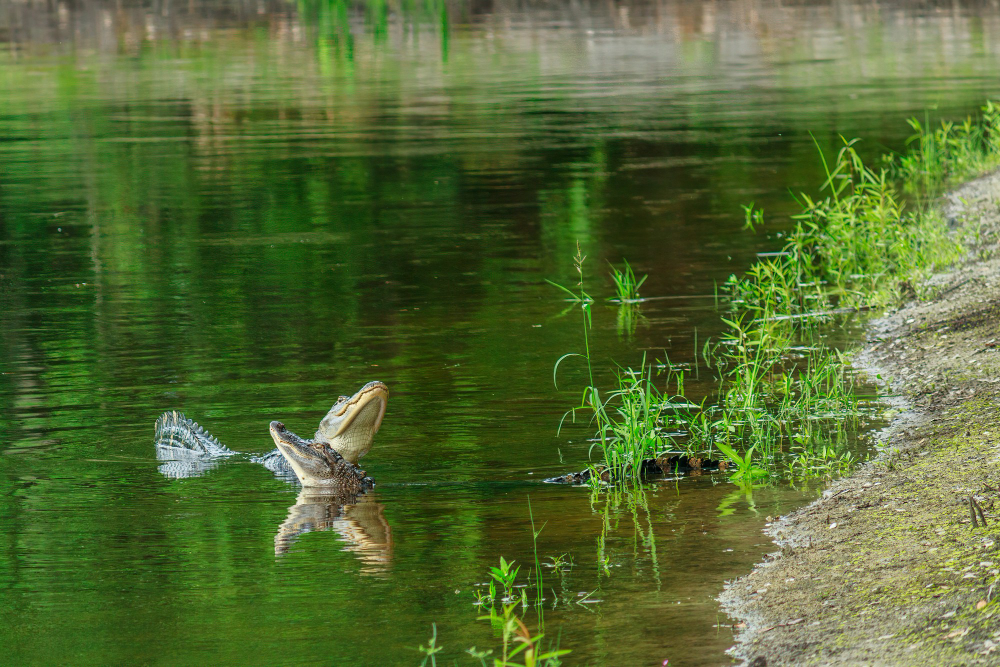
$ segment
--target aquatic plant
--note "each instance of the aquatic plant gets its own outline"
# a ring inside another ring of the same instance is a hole
[[[549,562],[543,565],[552,569],[556,572],[561,573],[565,572],[572,568],[574,564],[572,556],[566,552],[558,555],[548,557]]]
[[[500,611],[491,608],[489,616],[481,617],[480,620],[490,620],[492,625],[499,630],[503,642],[500,656],[492,659],[492,667],[558,667],[562,664],[561,657],[570,653],[569,649],[560,649],[557,645],[544,650],[541,646],[541,640],[545,637],[544,633],[532,634],[525,623],[515,612],[516,604],[503,605]],[[437,644],[437,635],[436,624],[432,624],[432,634],[426,645],[419,646],[417,650],[425,655],[420,667],[436,667],[436,655],[445,648]],[[471,647],[464,652],[478,660],[483,667],[487,667],[486,659],[493,655],[493,650],[481,650]],[[514,662],[517,657],[522,662]]]
[[[734,449],[721,441],[716,443],[718,448],[734,463],[734,472],[731,474],[732,480],[747,483],[752,483],[758,480],[766,478],[770,476],[770,472],[757,464],[753,459],[753,455],[757,445],[751,446],[742,456]]]
[[[909,123],[917,132],[907,155],[884,159],[880,169],[867,165],[857,151],[857,140],[842,139],[840,149],[830,162],[816,143],[826,177],[818,198],[801,192],[796,198],[800,209],[780,251],[759,259],[742,277],[731,276],[717,291],[728,305],[719,342],[703,347],[704,360],[717,373],[718,389],[714,401],[692,401],[683,392],[683,374],[658,378],[644,356],[639,371],[619,368],[616,387],[603,398],[595,385],[587,331],[593,325],[589,297],[583,290],[582,257],[578,250],[576,262],[581,279],[578,300],[585,307],[585,355],[590,379],[580,406],[567,412],[563,419],[586,407],[598,434],[593,448],[601,449],[605,469],[592,468],[591,487],[637,481],[644,460],[655,456],[668,444],[679,446],[673,432],[687,432],[679,444],[690,454],[719,450],[730,461],[732,480],[745,484],[766,478],[783,463],[798,476],[825,475],[846,470],[855,459],[848,451],[802,436],[812,428],[803,425],[825,422],[832,432],[858,418],[860,402],[849,367],[841,351],[824,343],[820,332],[843,316],[879,309],[898,300],[898,285],[918,280],[925,273],[960,258],[961,246],[939,214],[926,206],[908,210],[896,187],[926,198],[955,180],[983,172],[1000,164],[1000,107],[988,101],[981,116],[958,124],[943,122],[935,131],[912,118]],[[612,274],[621,304],[638,297],[639,284],[628,263]],[[751,204],[744,207],[745,227],[752,230],[764,225],[764,213]],[[667,399],[665,387],[677,383],[677,393]]]
[[[558,645],[543,650],[540,642],[545,636],[543,603],[544,579],[538,554],[538,538],[546,524],[536,527],[529,497],[528,510],[533,542],[534,565],[535,608],[537,612],[539,633],[533,635],[521,617],[516,613],[518,605],[527,611],[529,595],[523,587],[516,599],[513,592],[520,567],[514,567],[514,561],[500,557],[500,567],[489,567],[489,594],[485,595],[480,591],[476,592],[478,606],[487,608],[487,614],[477,620],[487,620],[503,639],[500,656],[493,659],[493,667],[558,667],[562,664],[560,657],[572,652],[567,649],[559,649]],[[487,658],[493,651],[478,651],[473,647],[466,652],[479,659],[484,666]],[[503,598],[498,601],[496,593],[496,583],[502,587]],[[560,556],[561,567],[565,567],[566,561]],[[515,657],[523,662],[514,662]],[[500,601],[499,607],[494,603]]]
[[[601,448],[606,468],[614,479],[636,478],[635,473],[640,470],[643,460],[654,457],[664,443],[660,433],[664,399],[654,383],[652,364],[647,364],[644,356],[639,371],[620,369],[617,374],[617,389],[611,392],[602,409],[602,433],[599,444]]]
[[[514,561],[506,561],[501,555],[499,567],[490,567],[489,574],[493,581],[490,582],[490,591],[491,597],[495,597],[495,589],[494,585],[498,584],[502,587],[503,599],[505,601],[513,599],[513,588],[516,577],[520,567],[514,567]]]
[[[610,275],[616,289],[616,295],[608,300],[618,304],[616,322],[616,329],[619,337],[628,339],[635,332],[637,325],[642,318],[640,307],[641,298],[639,293],[639,289],[648,276],[644,275],[641,279],[637,279],[632,268],[627,260],[623,260],[624,269],[620,270],[614,265],[610,265],[611,271]]]
[[[624,265],[624,269],[620,270],[613,265],[610,265],[611,271],[611,277],[614,283],[617,295],[612,301],[616,301],[623,304],[636,301],[640,299],[639,288],[644,283],[648,276],[644,275],[642,278],[637,280],[633,270],[627,260],[623,260]]]
[[[436,654],[443,650],[443,647],[437,645],[437,635],[436,624],[432,623],[432,634],[426,646],[422,645],[416,649],[425,655],[421,663],[421,667],[427,667],[429,662],[430,667],[436,667]]]
[[[541,646],[541,640],[545,637],[545,633],[532,634],[522,619],[515,612],[517,604],[505,604],[498,610],[492,607],[488,616],[480,617],[480,620],[489,620],[492,626],[498,630],[502,639],[502,647],[500,656],[493,659],[493,667],[558,667],[562,664],[561,657],[572,652],[567,649],[560,649],[557,645],[544,650]],[[469,652],[480,659],[482,664],[486,665],[485,659],[491,652],[479,653],[473,648]],[[519,658],[522,662],[514,662],[515,658]]]
[[[546,636],[544,630],[544,578],[538,551],[538,539],[546,524],[536,527],[530,497],[528,497],[528,512],[532,535],[534,558],[534,572],[529,572],[527,585],[516,583],[521,566],[516,566],[515,561],[499,556],[499,567],[489,566],[488,571],[489,580],[487,592],[480,588],[474,589],[475,605],[486,613],[476,620],[487,620],[502,641],[498,656],[491,658],[492,667],[559,667],[562,663],[560,658],[572,651],[559,648],[558,641],[543,648],[541,640]],[[416,649],[425,655],[422,667],[435,666],[435,655],[443,649],[437,645],[436,626],[432,626],[432,635],[426,644]],[[536,612],[538,633],[533,634],[518,611],[519,607],[527,612],[530,598],[529,588],[534,585],[534,608]],[[482,650],[473,647],[464,651],[486,667],[487,661],[494,653],[492,649]],[[553,569],[563,572],[572,566],[572,558],[566,554],[551,559]]]
[[[595,385],[590,347],[589,332],[592,326],[592,300],[584,289],[584,263],[586,259],[578,245],[573,264],[579,276],[578,293],[556,283],[549,282],[570,295],[574,303],[579,303],[583,313],[584,353],[568,353],[558,358],[553,369],[553,382],[558,389],[558,370],[561,363],[571,357],[583,357],[587,367],[589,383],[583,390],[580,404],[564,413],[559,425],[560,431],[567,417],[575,422],[579,410],[589,414],[597,432],[597,441],[590,449],[600,448],[606,469],[615,480],[636,479],[643,460],[653,454],[662,442],[658,435],[659,413],[662,398],[652,382],[652,364],[647,367],[645,356],[639,372],[622,369],[618,374],[618,387],[603,398]],[[600,481],[601,474],[591,474],[591,480]]]
[[[592,316],[591,307],[594,300],[584,290],[584,276],[583,269],[586,258],[582,253],[578,242],[577,251],[573,259],[574,267],[579,276],[578,287],[580,291],[575,292],[553,281],[546,281],[568,294],[572,302],[580,304],[583,318],[584,353],[568,353],[560,357],[555,363],[553,370],[553,382],[558,389],[557,374],[559,366],[565,359],[573,357],[580,357],[585,360],[588,372],[589,383],[584,389],[581,399],[581,405],[564,414],[563,421],[568,414],[575,418],[576,411],[582,409],[594,409],[596,418],[600,418],[596,408],[600,403],[598,397],[598,391],[594,385],[593,368],[590,351],[589,332],[592,326]]]
[[[538,538],[546,524],[544,522],[541,527],[536,530],[531,504],[529,495],[528,500],[529,519],[531,526],[532,534],[535,580],[535,588],[536,592],[535,605],[540,608],[543,601],[544,580],[538,553],[538,546],[537,542]],[[541,613],[540,614],[540,625],[543,624]]]

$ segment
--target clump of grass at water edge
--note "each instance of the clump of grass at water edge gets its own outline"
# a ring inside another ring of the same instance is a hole
[[[857,151],[857,140],[844,140],[831,160],[816,146],[826,174],[818,195],[798,194],[799,211],[780,251],[760,259],[741,277],[732,276],[720,289],[726,309],[718,342],[706,344],[702,355],[717,377],[717,393],[699,401],[685,395],[682,374],[665,359],[658,364],[644,357],[638,369],[617,368],[616,386],[603,393],[595,384],[590,344],[593,299],[584,291],[584,255],[578,250],[574,261],[579,280],[576,292],[564,287],[583,311],[584,352],[566,354],[554,364],[554,383],[561,363],[572,356],[585,360],[590,383],[582,390],[580,404],[566,412],[560,424],[586,414],[597,431],[591,453],[599,450],[601,463],[592,470],[591,483],[636,484],[647,460],[666,451],[681,451],[693,456],[724,456],[734,481],[751,487],[781,471],[802,477],[844,473],[856,459],[843,438],[834,436],[857,421],[862,404],[845,353],[825,343],[823,333],[859,311],[877,311],[898,301],[900,286],[913,284],[930,271],[959,259],[963,247],[936,210],[926,202],[944,187],[1000,165],[1000,108],[988,102],[981,115],[956,124],[945,121],[934,131],[912,118],[909,122],[916,131],[907,154],[883,157],[880,168],[868,166]],[[624,272],[613,268],[612,279],[621,302],[637,297],[638,282],[626,261]],[[763,225],[763,213],[751,205],[744,207],[748,229]]]

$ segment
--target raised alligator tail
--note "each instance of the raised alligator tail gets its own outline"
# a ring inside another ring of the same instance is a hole
[[[236,453],[226,447],[196,422],[184,416],[184,414],[176,411],[166,411],[158,418],[155,425],[156,446],[159,454],[161,449],[168,450],[178,458],[210,458],[235,455]]]

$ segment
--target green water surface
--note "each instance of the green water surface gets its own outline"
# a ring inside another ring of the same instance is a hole
[[[30,3],[0,0],[0,664],[150,664],[415,665],[435,623],[443,664],[479,664],[463,651],[500,644],[473,604],[473,591],[501,555],[522,564],[522,581],[533,558],[527,499],[540,526],[539,557],[568,554],[575,565],[562,573],[546,570],[545,637],[573,650],[567,665],[725,665],[733,633],[713,597],[772,548],[761,527],[817,494],[782,483],[748,497],[718,474],[664,480],[623,499],[539,481],[586,465],[590,430],[581,424],[556,432],[560,416],[578,400],[585,370],[567,361],[555,390],[551,370],[559,355],[582,349],[580,318],[544,280],[574,284],[573,255],[580,244],[595,306],[594,354],[604,383],[617,363],[636,364],[643,353],[687,363],[719,325],[714,286],[777,245],[793,203],[787,189],[813,191],[822,178],[810,132],[828,153],[845,136],[861,136],[868,155],[904,147],[907,116],[967,114],[1000,89],[1000,9],[978,3],[568,2],[146,2]],[[153,447],[153,422],[164,409],[183,410],[234,450],[271,450],[266,424],[276,418],[307,437],[336,398],[376,378],[391,388],[387,417],[364,465],[378,487],[356,507],[319,507],[328,520],[294,525],[298,490],[248,461],[228,461],[198,478],[170,479],[159,473]],[[648,276],[636,334],[618,332],[606,264],[626,259]],[[742,231],[742,203],[765,208],[770,236]],[[706,370],[692,367],[689,389],[709,391]]]

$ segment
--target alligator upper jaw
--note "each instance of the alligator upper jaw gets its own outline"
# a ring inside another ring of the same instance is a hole
[[[330,410],[321,422],[315,436],[316,442],[327,443],[351,463],[355,463],[371,449],[374,436],[378,430],[384,417],[387,405],[388,389],[384,383],[377,381],[368,383],[351,397],[342,397]]]

